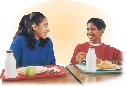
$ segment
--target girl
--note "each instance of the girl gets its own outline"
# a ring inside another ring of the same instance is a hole
[[[56,60],[55,59],[53,48],[53,44],[50,38],[48,37],[46,37],[48,32],[50,31],[48,27],[48,21],[47,19],[42,13],[38,12],[33,12],[31,13],[23,16],[19,24],[18,30],[15,35],[13,39],[13,41],[10,47],[10,50],[12,50],[14,54],[14,56],[16,60],[16,65],[19,66],[23,66],[44,65],[55,64]]]

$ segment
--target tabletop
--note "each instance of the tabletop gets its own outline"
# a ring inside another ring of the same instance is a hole
[[[66,65],[67,70],[78,80],[76,81],[80,81],[78,82],[82,84],[89,83],[95,83],[104,81],[108,81],[119,78],[122,74],[86,74],[84,73],[75,66],[73,65]]]

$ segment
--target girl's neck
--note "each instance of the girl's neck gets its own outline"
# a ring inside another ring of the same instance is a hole
[[[34,33],[36,41],[37,40],[39,40],[40,39],[36,33]]]

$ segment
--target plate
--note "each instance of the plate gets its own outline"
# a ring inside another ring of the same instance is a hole
[[[27,67],[34,67],[36,69],[36,73],[41,73],[46,71],[46,67],[42,66],[29,66],[25,67],[21,67],[17,69],[16,69],[18,73],[23,74],[25,74],[25,71]]]
[[[121,66],[115,64],[111,64],[110,68],[108,66],[106,69],[106,65],[100,65],[98,65],[102,67],[103,66],[103,69],[99,67],[96,68],[98,69],[107,70],[116,70],[121,68]],[[105,68],[104,69],[104,67],[105,67]],[[109,69],[108,69],[108,68],[109,68]]]
[[[97,66],[97,70],[117,70],[121,69],[121,66],[117,65],[116,64],[116,69],[102,69],[98,67]]]
[[[52,71],[53,72],[60,72],[60,70],[58,66],[46,66],[48,67],[40,66],[28,66],[26,67],[21,67],[17,69],[16,69],[18,73],[23,74],[25,74],[25,72],[27,68],[28,67],[34,67],[36,70],[37,75],[39,73],[48,72]]]
[[[112,70],[118,70],[116,69],[98,69],[101,70],[109,71]]]

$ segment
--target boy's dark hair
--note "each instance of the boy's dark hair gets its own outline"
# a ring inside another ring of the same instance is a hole
[[[101,19],[97,18],[90,18],[92,19],[88,20],[87,24],[91,22],[95,24],[94,25],[99,29],[97,30],[101,30],[103,28],[105,31],[106,26],[105,22]]]

